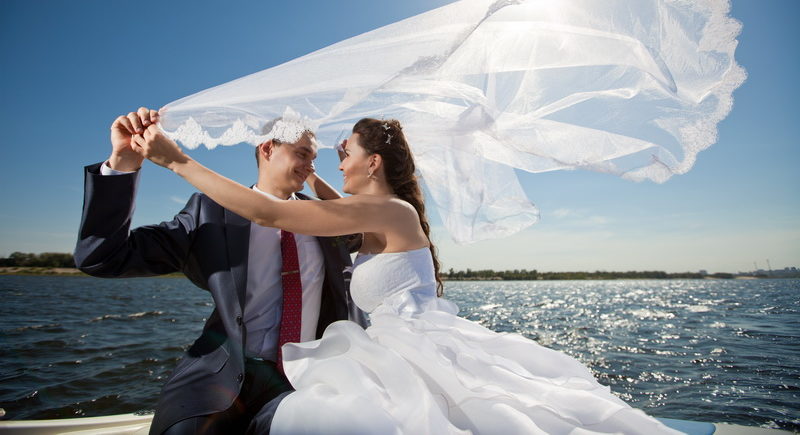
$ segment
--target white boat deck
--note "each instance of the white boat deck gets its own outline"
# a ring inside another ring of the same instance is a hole
[[[0,433],[20,435],[108,435],[115,434],[138,435],[148,435],[153,415],[122,414],[109,416],[43,420],[20,420],[0,421]],[[692,435],[710,434],[717,435],[771,435],[790,434],[791,432],[780,430],[720,423],[707,423],[668,419],[660,419],[673,428],[685,431]]]

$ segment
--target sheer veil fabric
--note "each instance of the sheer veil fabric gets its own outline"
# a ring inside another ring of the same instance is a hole
[[[255,145],[271,137],[292,136],[292,129],[315,128],[320,146],[329,147],[361,117],[398,118],[402,123],[430,197],[453,239],[462,243],[511,235],[538,221],[538,212],[521,187],[514,169],[535,172],[574,169],[585,169],[617,175],[627,179],[661,182],[691,169],[699,152],[717,141],[717,125],[732,109],[732,93],[747,76],[733,58],[741,25],[729,16],[729,0],[462,0],[340,42],[288,62],[172,102],[163,108],[162,129],[188,148],[249,143]],[[281,129],[271,127],[278,116],[284,121]]]

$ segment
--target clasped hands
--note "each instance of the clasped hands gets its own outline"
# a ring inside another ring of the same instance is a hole
[[[158,126],[159,112],[141,106],[137,112],[131,112],[126,116],[119,116],[111,126],[112,155],[109,159],[109,164],[112,169],[127,171],[137,170],[145,157],[154,163],[169,169],[174,169],[173,165],[177,163],[184,163],[190,159],[174,141],[167,137]]]

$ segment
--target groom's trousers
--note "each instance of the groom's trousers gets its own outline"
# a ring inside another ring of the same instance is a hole
[[[245,362],[245,376],[241,391],[230,407],[224,411],[208,415],[193,417],[179,421],[168,428],[163,434],[168,435],[213,434],[243,434],[247,432],[253,418],[271,401],[282,394],[292,390],[290,383],[273,362],[247,358]],[[267,414],[274,414],[274,409],[265,410]],[[279,401],[275,401],[274,407],[276,408]],[[258,418],[263,419],[264,411]]]

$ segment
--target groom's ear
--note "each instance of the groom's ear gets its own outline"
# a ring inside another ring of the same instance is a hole
[[[266,160],[269,160],[271,156],[274,144],[272,139],[271,141],[271,139],[264,143],[262,150],[264,156]]]
[[[274,144],[272,140],[267,141],[262,143],[258,145],[256,150],[257,156],[257,161],[260,162],[260,159],[269,160],[271,156]]]
[[[262,147],[263,147],[265,143],[263,142],[256,145],[254,154],[257,165],[257,167],[260,167],[261,161]]]

